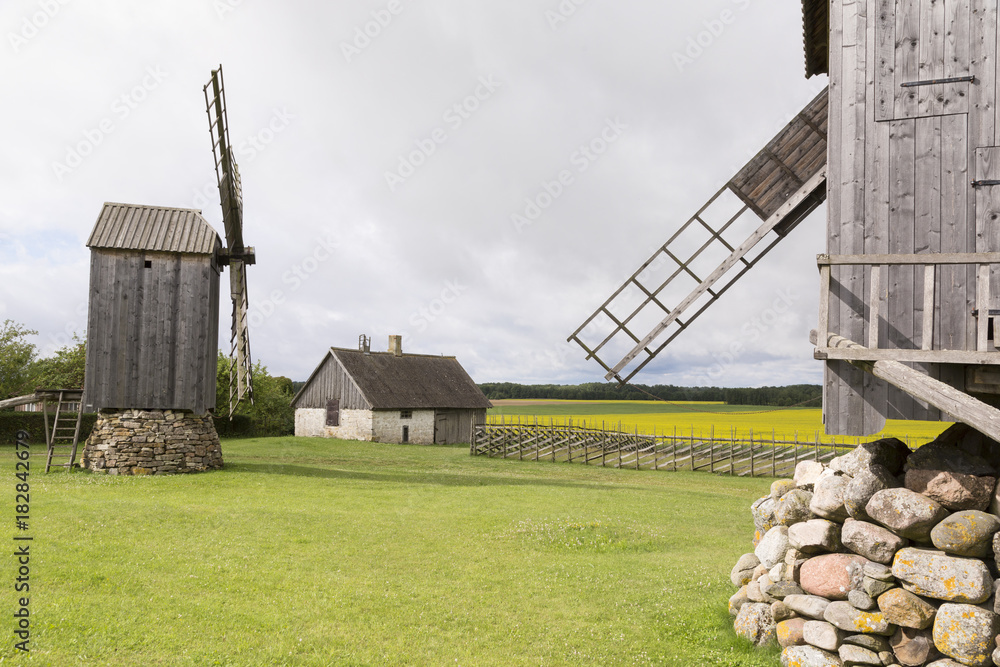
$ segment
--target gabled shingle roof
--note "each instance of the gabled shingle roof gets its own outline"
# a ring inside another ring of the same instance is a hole
[[[829,0],[802,0],[806,73],[806,77],[829,72]]]
[[[221,238],[196,209],[188,209],[145,206],[106,202],[87,242],[87,247],[206,254],[213,254],[222,248]]]
[[[330,352],[342,366],[374,409],[442,409],[453,408],[476,409],[493,407],[490,402],[454,357],[447,357],[405,354],[398,357],[390,353],[365,353],[358,350],[332,348]]]

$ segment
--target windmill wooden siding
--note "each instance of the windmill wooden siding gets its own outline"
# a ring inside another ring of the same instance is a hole
[[[91,248],[90,298],[88,317],[88,338],[84,395],[87,410],[140,408],[186,410],[201,414],[215,407],[219,304],[219,267],[215,260],[222,241],[197,211],[112,204],[106,204],[87,245]]]
[[[367,352],[332,347],[291,403],[296,411],[296,436],[325,437],[398,443],[435,444],[467,443],[472,441],[474,427],[484,423],[490,403],[454,357]],[[328,419],[333,404],[338,410],[338,425],[332,425]]]
[[[997,187],[974,188],[972,179],[1000,179],[997,125],[997,6],[995,0],[810,0],[805,1],[807,62],[811,73],[823,70],[816,44],[829,34],[830,106],[828,172],[828,255],[927,255],[930,265],[943,253],[986,253],[1000,250],[993,200],[1000,197]],[[940,265],[925,275],[923,266],[889,265],[874,269],[860,264],[830,267],[829,310],[819,316],[828,318],[829,331],[881,351],[928,350],[927,361],[911,365],[959,390],[968,391],[967,364],[936,362],[948,351],[995,353],[978,335],[976,266],[964,264]],[[935,420],[948,417],[844,361],[830,359],[826,364],[824,415],[829,433],[863,435],[882,430],[886,418]],[[1000,281],[994,266],[990,295],[1000,294]],[[828,31],[815,26],[822,22],[823,6],[828,5]],[[969,78],[975,79],[929,84],[924,81]],[[990,308],[996,308],[997,298],[990,296]]]

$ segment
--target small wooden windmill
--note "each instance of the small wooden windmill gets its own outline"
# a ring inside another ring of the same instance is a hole
[[[230,416],[242,399],[252,400],[252,370],[247,322],[248,302],[245,267],[254,263],[254,250],[244,245],[242,227],[242,200],[239,175],[231,153],[221,66],[204,87],[227,241],[226,246],[198,210],[106,203],[90,236],[91,264],[87,357],[84,394],[85,409],[102,413],[84,451],[83,466],[116,474],[187,472],[221,467],[221,449],[210,411],[216,409],[220,276],[223,267],[229,266],[232,305],[230,383]]]

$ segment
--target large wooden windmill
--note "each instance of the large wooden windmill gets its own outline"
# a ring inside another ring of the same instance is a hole
[[[813,339],[816,358],[825,361],[824,417],[828,433],[866,435],[883,429],[886,418],[964,421],[994,438],[1000,438],[1000,412],[992,407],[1000,397],[1000,262],[1000,122],[998,118],[998,13],[995,0],[803,0],[807,75],[830,74],[829,97],[818,98],[663,246],[571,337],[605,368],[609,380],[628,381],[666,346],[826,195],[828,200],[827,253],[818,257],[821,308]],[[726,235],[746,214],[743,204],[764,221],[749,237]],[[813,159],[821,134],[825,148],[821,158]],[[683,240],[694,229],[702,235]],[[730,200],[732,217],[723,207]]]
[[[239,175],[230,150],[221,67],[204,87],[226,232],[226,246],[198,210],[113,203],[105,204],[90,236],[91,262],[87,357],[84,393],[85,410],[100,412],[100,417],[84,451],[83,466],[118,474],[198,471],[222,466],[222,456],[211,413],[216,407],[220,272],[229,266],[232,307],[229,414],[244,397],[252,400],[251,363],[247,325],[248,300],[245,267],[254,262],[254,249],[244,246]]]

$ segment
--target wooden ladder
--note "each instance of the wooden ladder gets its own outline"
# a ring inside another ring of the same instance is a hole
[[[48,473],[53,465],[64,467],[70,469],[75,466],[83,410],[81,390],[52,390],[38,392],[43,399],[43,409],[47,450],[45,473]],[[54,401],[56,406],[50,429],[48,406],[50,400]],[[71,410],[72,403],[77,405],[74,419]]]

